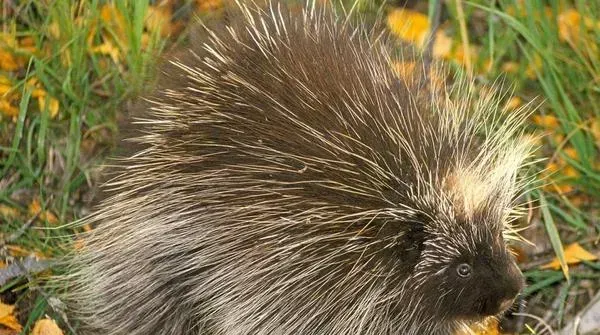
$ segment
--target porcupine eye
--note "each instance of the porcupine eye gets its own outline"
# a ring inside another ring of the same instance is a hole
[[[462,263],[461,265],[460,263],[456,269],[458,275],[463,278],[467,278],[471,276],[472,270],[470,265],[465,263]]]

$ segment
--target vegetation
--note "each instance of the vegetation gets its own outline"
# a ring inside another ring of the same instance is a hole
[[[48,287],[45,282],[51,272],[62,271],[45,263],[70,251],[70,242],[79,230],[62,225],[84,216],[89,210],[98,178],[98,167],[114,145],[118,119],[132,98],[150,86],[157,58],[165,49],[175,47],[185,40],[189,20],[194,16],[218,16],[222,5],[220,0],[177,1],[95,0],[90,1],[4,0],[0,6],[0,325],[1,334],[38,334],[57,325],[44,317],[54,318],[66,333],[70,328],[56,299],[55,288]],[[515,109],[532,101],[536,109],[526,130],[540,141],[533,170],[540,172],[539,188],[525,195],[531,202],[525,217],[529,227],[521,233],[533,244],[521,243],[514,247],[528,282],[524,295],[529,303],[520,312],[541,317],[548,326],[559,329],[583,308],[600,286],[600,218],[600,2],[579,0],[490,0],[417,2],[413,8],[402,9],[398,3],[367,0],[344,0],[345,7],[371,17],[379,12],[394,36],[426,49],[431,27],[436,27],[431,51],[434,57],[446,60],[454,69],[471,71],[483,88],[501,77],[514,88],[505,108]],[[513,319],[522,333],[541,333],[543,328],[537,320],[521,314]],[[479,332],[492,334],[498,328],[494,323]],[[439,25],[433,23],[439,13]]]

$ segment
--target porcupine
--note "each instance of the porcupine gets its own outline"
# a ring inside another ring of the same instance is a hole
[[[83,241],[83,246],[71,260],[71,297],[85,334],[223,334],[448,334],[486,317],[499,315],[509,307],[523,286],[523,278],[505,243],[513,231],[510,223],[525,180],[520,172],[531,150],[520,129],[524,113],[503,113],[499,93],[475,94],[467,77],[456,77],[451,87],[433,77],[439,67],[416,57],[413,73],[392,70],[397,57],[391,50],[390,39],[373,37],[369,30],[310,4],[299,14],[273,3],[265,7],[238,3],[238,16],[226,24],[202,28],[207,36],[165,66],[157,89],[142,101],[142,115],[133,122],[140,133],[130,139],[142,148],[117,162],[117,176],[106,184],[111,193],[84,222],[97,226]]]

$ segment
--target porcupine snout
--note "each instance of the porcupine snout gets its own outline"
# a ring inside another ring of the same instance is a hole
[[[512,306],[516,297],[520,293],[524,286],[524,280],[521,272],[513,261],[508,261],[504,266],[504,273],[496,273],[497,279],[495,280],[491,280],[489,290],[483,290],[488,292],[487,297],[484,297],[480,312],[483,315],[496,315],[502,313]]]

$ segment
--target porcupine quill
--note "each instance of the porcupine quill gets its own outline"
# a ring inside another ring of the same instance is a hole
[[[471,79],[458,76],[450,86],[445,83],[443,67],[414,56],[414,72],[395,72],[391,65],[398,61],[387,38],[374,39],[368,30],[313,4],[296,14],[276,2],[263,7],[250,2],[238,2],[235,16],[226,24],[203,27],[204,37],[164,67],[157,88],[141,100],[140,115],[133,121],[138,133],[130,138],[141,149],[118,160],[115,177],[105,186],[111,195],[101,201],[94,213],[81,221],[97,227],[83,239],[83,247],[68,259],[70,292],[67,298],[86,335],[196,334],[223,335],[272,334],[450,334],[480,320],[503,314],[523,286],[522,276],[505,244],[512,237],[517,199],[529,181],[520,172],[530,154],[530,144],[522,138],[521,124],[527,114],[521,111],[507,113],[501,106],[501,95],[493,90],[476,94]]]

